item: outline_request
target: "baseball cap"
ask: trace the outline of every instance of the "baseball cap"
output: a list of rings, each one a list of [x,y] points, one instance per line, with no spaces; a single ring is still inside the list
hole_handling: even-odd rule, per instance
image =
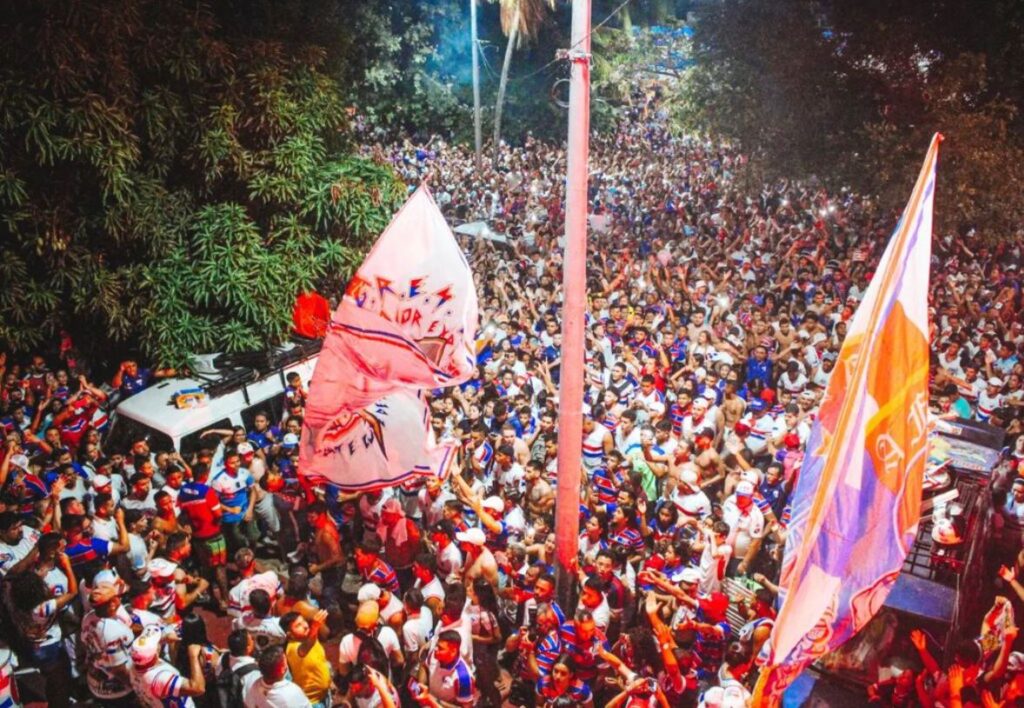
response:
[[[29,459],[26,455],[22,454],[16,454],[11,456],[10,460],[10,464],[23,470],[27,471],[29,467]]]
[[[89,601],[93,606],[104,605],[111,601],[118,596],[118,592],[114,585],[109,583],[96,584],[91,591],[89,597]]]
[[[504,501],[498,496],[491,496],[482,501],[482,506],[483,508],[499,512],[504,511],[505,507]]]
[[[463,532],[456,533],[456,541],[467,543],[478,546],[483,546],[486,539],[484,532],[478,528],[471,528]]]
[[[1009,655],[1007,666],[1009,671],[1016,673],[1024,671],[1024,653],[1015,651]]]
[[[712,388],[707,388],[702,395],[709,403],[715,402],[717,399],[717,395],[716,391]]]
[[[741,496],[750,496],[753,494],[754,490],[753,484],[747,480],[743,480],[738,483],[735,490],[736,495]]]
[[[683,570],[679,576],[679,582],[690,584],[698,584],[702,578],[699,568],[688,567]]]
[[[104,475],[95,475],[92,480],[92,484],[94,489],[105,488],[111,486],[112,482],[111,477]]]
[[[299,436],[293,433],[285,434],[282,440],[282,446],[286,448],[292,448],[296,447],[299,443]]]
[[[375,584],[371,583],[366,583],[360,587],[357,596],[357,601],[361,603],[363,602],[380,600],[381,594],[381,588]]]
[[[243,442],[237,446],[237,451],[239,455],[245,455],[254,453],[254,449],[251,443]]]
[[[759,398],[755,398],[755,399],[751,401],[750,406],[751,411],[757,413],[764,412],[767,406],[766,402]]]
[[[989,386],[1001,388],[1004,384],[1000,378],[996,377],[992,377],[988,379],[987,383]]]
[[[142,634],[132,643],[130,653],[133,663],[144,666],[151,664],[155,661],[159,653],[161,638],[161,631],[158,626],[152,625],[144,629]]]
[[[165,583],[174,576],[178,565],[163,558],[155,558],[149,562],[148,569],[155,582],[159,583]]]

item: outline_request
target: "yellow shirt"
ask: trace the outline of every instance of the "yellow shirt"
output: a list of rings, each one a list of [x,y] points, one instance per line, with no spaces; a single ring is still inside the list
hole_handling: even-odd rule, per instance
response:
[[[331,685],[330,667],[322,644],[317,640],[305,656],[300,656],[299,652],[300,642],[294,641],[287,644],[286,651],[287,663],[292,676],[292,680],[301,688],[312,704],[322,701],[328,696]]]

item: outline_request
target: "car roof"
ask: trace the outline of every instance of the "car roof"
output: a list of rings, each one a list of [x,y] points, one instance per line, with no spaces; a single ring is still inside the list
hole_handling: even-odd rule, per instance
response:
[[[296,370],[306,383],[310,379],[318,357],[314,356],[307,359],[295,362],[281,371],[276,371],[246,385],[244,393],[242,388],[217,396],[208,396],[206,406],[179,410],[172,400],[175,394],[184,390],[200,388],[209,382],[194,378],[177,377],[160,380],[120,403],[117,408],[117,413],[177,439],[207,427],[244,409],[284,392],[283,377]],[[247,392],[249,397],[247,402],[245,396]]]

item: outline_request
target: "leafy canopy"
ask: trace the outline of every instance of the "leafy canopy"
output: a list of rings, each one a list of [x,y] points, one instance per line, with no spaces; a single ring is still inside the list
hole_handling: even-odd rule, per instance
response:
[[[405,194],[389,167],[353,155],[343,86],[325,70],[328,52],[317,44],[283,41],[256,30],[229,33],[210,5],[172,0],[72,0],[60,4],[23,1],[0,18],[0,238],[4,244],[0,267],[0,341],[21,350],[36,347],[64,328],[101,353],[109,346],[138,350],[166,364],[182,364],[195,352],[258,348],[287,334],[295,294],[320,282],[342,283]]]

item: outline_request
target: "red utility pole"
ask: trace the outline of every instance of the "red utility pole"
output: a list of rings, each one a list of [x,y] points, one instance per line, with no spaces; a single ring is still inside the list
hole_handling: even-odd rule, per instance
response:
[[[563,607],[571,608],[576,580],[570,569],[576,562],[578,551],[580,490],[582,464],[582,408],[584,373],[584,342],[586,283],[586,250],[588,207],[588,179],[591,0],[573,0],[571,42],[568,57],[571,67],[568,133],[565,243],[563,266],[562,344],[559,387],[556,530],[557,584],[559,599]]]

